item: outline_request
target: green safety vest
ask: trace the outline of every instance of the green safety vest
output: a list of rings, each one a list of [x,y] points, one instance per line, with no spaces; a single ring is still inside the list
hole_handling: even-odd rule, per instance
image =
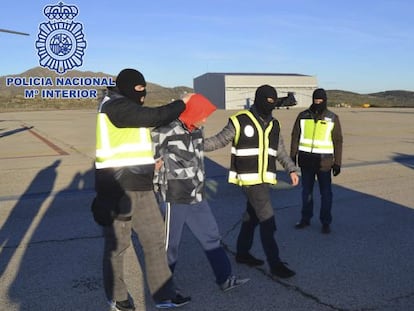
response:
[[[246,110],[238,113],[230,118],[235,128],[236,132],[231,150],[231,163],[229,173],[228,182],[236,184],[240,186],[246,186],[264,183],[277,184],[276,173],[276,160],[278,143],[280,128],[277,120],[272,120],[264,131],[258,121],[250,111]]]
[[[154,164],[154,156],[152,147],[152,143],[150,131],[148,128],[119,128],[112,124],[107,115],[101,112],[101,110],[105,102],[101,106],[97,116],[96,133],[96,154],[95,167],[98,169],[113,167],[135,166],[140,165]]]
[[[299,150],[306,152],[320,154],[334,154],[334,148],[332,138],[332,132],[334,127],[333,116],[327,116],[322,120],[317,120],[316,122],[312,119],[301,119],[300,122],[301,133],[299,141]]]

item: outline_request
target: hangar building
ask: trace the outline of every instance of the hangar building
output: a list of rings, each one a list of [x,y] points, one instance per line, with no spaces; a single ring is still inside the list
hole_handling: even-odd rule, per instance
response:
[[[272,85],[277,89],[278,97],[283,97],[288,95],[288,91],[293,93],[298,104],[294,107],[308,107],[311,103],[313,91],[318,87],[316,77],[312,76],[299,74],[257,73],[206,73],[193,79],[193,83],[194,91],[204,95],[216,105],[219,109],[234,110],[238,110],[246,108],[253,104],[254,97],[256,89],[261,85],[266,84]]]

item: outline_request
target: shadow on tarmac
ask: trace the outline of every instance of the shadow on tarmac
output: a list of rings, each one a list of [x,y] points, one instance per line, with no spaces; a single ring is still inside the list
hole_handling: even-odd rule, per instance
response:
[[[392,159],[392,160],[409,168],[414,169],[414,155],[404,154],[399,153],[395,153],[395,155]]]
[[[33,126],[28,127],[24,126],[20,127],[22,128],[16,128],[18,129],[11,130],[1,133],[0,134],[0,138],[12,135],[19,133],[23,131],[25,131],[29,130],[33,128]],[[0,131],[2,130],[1,128]]]
[[[193,301],[182,310],[232,310],[236,305],[238,310],[407,310],[414,305],[414,261],[414,213],[412,208],[333,184],[334,199],[332,233],[328,235],[321,235],[318,217],[313,217],[311,226],[303,230],[294,230],[294,225],[300,216],[300,187],[289,187],[287,174],[278,172],[279,184],[272,192],[272,196],[278,229],[276,234],[281,256],[298,275],[288,280],[274,280],[269,277],[267,267],[251,268],[234,263],[234,258],[230,255],[235,274],[252,278],[250,282],[228,294],[222,294],[218,289],[202,250],[188,231],[184,232],[181,255],[176,268],[176,274],[184,293],[192,296]],[[51,196],[60,160],[56,160],[38,173],[12,210],[0,231],[0,276],[4,277],[12,261],[17,261],[8,292],[11,301],[19,306],[18,310],[45,310],[45,300],[50,309],[69,310],[100,310],[105,305],[101,274],[102,246],[102,234],[99,227],[94,223],[89,208],[93,195],[93,169],[83,173],[77,172],[68,186]],[[221,230],[224,244],[230,254],[234,253],[240,221],[245,208],[245,199],[239,187],[227,183],[227,169],[206,158],[207,191],[211,206]],[[409,168],[414,168],[412,155],[396,154],[393,160]],[[265,258],[257,232],[252,252],[256,257]],[[319,214],[319,203],[316,199],[314,215]],[[32,195],[40,188],[44,189],[39,195]]]
[[[18,261],[15,265],[17,270],[9,288],[9,296],[11,301],[19,305],[19,310],[45,310],[49,306],[60,306],[59,310],[71,310],[70,300],[79,297],[80,292],[84,295],[89,291],[94,291],[101,288],[101,276],[93,271],[85,271],[85,266],[81,263],[86,260],[95,261],[95,265],[99,267],[101,263],[100,253],[95,257],[85,257],[86,252],[82,251],[82,245],[101,235],[97,232],[91,236],[90,229],[95,227],[89,211],[90,202],[88,195],[93,185],[93,170],[83,173],[77,172],[68,186],[57,193],[51,193],[57,176],[57,169],[62,160],[56,160],[51,165],[46,167],[39,172],[16,204],[0,232],[3,250],[0,255],[1,273],[5,271],[11,260]],[[89,218],[89,224],[85,225],[85,217]],[[67,297],[62,297],[61,292],[66,293]]]
[[[414,267],[412,259],[414,255],[414,209],[387,200],[336,185],[333,178],[333,191],[334,195],[332,232],[329,236],[321,234],[321,225],[318,218],[320,205],[318,183],[315,184],[315,209],[311,227],[301,230],[294,229],[294,224],[300,219],[301,199],[301,187],[292,187],[288,184],[289,178],[284,172],[278,172],[279,183],[272,192],[272,199],[276,217],[277,227],[276,238],[279,245],[281,258],[288,262],[290,268],[297,272],[297,276],[288,280],[273,280],[279,284],[305,298],[313,301],[318,305],[339,310],[381,310],[390,306],[394,310],[407,310],[396,307],[407,302],[412,306],[414,295]],[[210,195],[210,203],[215,213],[223,235],[223,242],[231,253],[235,254],[235,244],[239,230],[240,221],[245,208],[245,199],[239,187],[227,185],[227,170],[206,158],[206,169],[208,177],[213,178],[216,192]],[[392,160],[413,169],[414,159],[411,155],[397,154]],[[259,258],[265,258],[257,231],[252,253]],[[256,269],[269,277],[268,266]],[[192,292],[197,292],[192,280],[190,281]],[[287,310],[302,310],[291,305]],[[245,311],[255,307],[242,305]]]
[[[0,254],[0,276],[2,276],[17,248],[23,241],[30,228],[35,217],[37,216],[42,205],[52,191],[57,174],[57,168],[61,162],[60,160],[56,160],[49,166],[41,170],[32,181],[21,198],[13,208],[7,219],[0,230],[0,244],[4,250]],[[38,191],[40,185],[43,190],[43,195],[36,200],[31,202],[30,206],[25,203],[24,198],[26,194]]]

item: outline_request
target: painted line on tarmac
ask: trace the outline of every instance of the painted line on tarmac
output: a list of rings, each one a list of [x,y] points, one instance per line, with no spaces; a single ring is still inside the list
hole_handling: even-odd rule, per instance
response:
[[[33,158],[50,157],[55,157],[57,156],[54,152],[53,154],[39,155],[34,155],[20,156],[4,157],[0,157],[0,160],[5,160],[16,159]]]
[[[44,143],[60,155],[69,155],[69,153],[68,153],[49,140],[43,136],[39,134],[32,129],[32,127],[27,127],[27,126],[23,124],[22,127],[28,128],[28,131],[34,136]]]

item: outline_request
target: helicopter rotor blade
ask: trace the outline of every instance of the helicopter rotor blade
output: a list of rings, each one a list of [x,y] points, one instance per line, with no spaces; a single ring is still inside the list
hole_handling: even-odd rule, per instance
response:
[[[0,29],[0,32],[2,32],[14,34],[29,36],[29,35],[30,34],[21,32],[10,30],[4,29]]]

